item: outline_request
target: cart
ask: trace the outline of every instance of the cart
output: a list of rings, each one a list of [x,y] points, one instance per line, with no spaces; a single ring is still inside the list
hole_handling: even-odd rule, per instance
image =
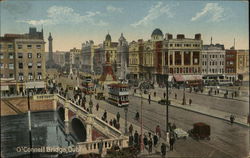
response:
[[[210,126],[204,123],[200,122],[193,124],[193,128],[190,132],[190,136],[191,136],[196,139],[198,140],[205,139],[210,140]]]
[[[182,129],[181,128],[178,128],[174,129],[174,132],[177,139],[182,138],[186,139],[188,137],[188,133]]]

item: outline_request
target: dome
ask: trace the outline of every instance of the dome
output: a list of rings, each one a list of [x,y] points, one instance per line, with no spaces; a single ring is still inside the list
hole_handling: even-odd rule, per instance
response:
[[[151,36],[163,36],[163,34],[161,30],[157,28],[152,32]]]
[[[111,41],[111,37],[109,33],[106,35],[106,39],[104,40],[108,41]]]

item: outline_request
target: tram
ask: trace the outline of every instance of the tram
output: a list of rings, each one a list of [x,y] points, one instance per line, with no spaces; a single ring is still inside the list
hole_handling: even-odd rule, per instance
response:
[[[110,104],[115,105],[119,107],[124,107],[129,105],[128,94],[129,96],[128,85],[126,84],[119,83],[117,84],[110,84],[108,85],[109,91],[108,93],[109,97],[108,95],[108,100],[107,100]]]
[[[88,94],[86,95],[90,94],[93,94],[94,92],[95,86],[94,88],[94,83],[87,81],[83,81],[82,85],[82,89],[83,93]]]

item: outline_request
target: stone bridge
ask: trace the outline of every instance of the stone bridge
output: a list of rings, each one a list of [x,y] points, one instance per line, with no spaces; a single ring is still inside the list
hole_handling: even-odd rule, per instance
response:
[[[63,121],[64,125],[64,129],[66,134],[73,133],[78,137],[79,142],[76,143],[76,147],[79,149],[78,155],[92,153],[98,153],[98,149],[99,143],[103,142],[103,152],[105,155],[107,149],[111,149],[112,145],[119,145],[119,148],[128,147],[128,137],[123,135],[123,133],[99,118],[93,114],[91,114],[81,107],[61,96],[57,94],[44,94],[40,95],[34,95],[33,98],[35,100],[53,100],[53,109],[58,111],[59,116],[61,121]]]

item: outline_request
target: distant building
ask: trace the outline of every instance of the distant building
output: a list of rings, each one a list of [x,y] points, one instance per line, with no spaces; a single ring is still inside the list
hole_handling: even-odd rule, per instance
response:
[[[235,81],[236,81],[238,77],[237,76],[236,68],[237,60],[237,49],[236,51],[233,47],[230,49],[226,50],[225,55],[226,55],[225,58],[225,73],[228,80],[229,78],[229,80],[234,82]]]
[[[136,42],[134,41],[129,44],[129,63],[130,79],[149,80],[155,83],[164,84],[166,78],[166,74],[175,75],[175,74],[182,75],[201,75],[201,61],[200,57],[202,48],[202,42],[200,34],[196,34],[194,39],[189,38],[185,38],[184,34],[178,34],[176,39],[173,38],[172,34],[166,34],[165,40],[163,34],[161,30],[157,28],[152,32],[150,40],[144,41],[141,39]]]
[[[53,59],[55,63],[56,64],[60,66],[60,67],[64,67],[66,62],[65,55],[66,57],[66,52],[64,51],[55,51],[57,52],[53,53]]]
[[[201,53],[202,70],[202,74],[206,76],[220,76],[224,74],[225,72],[225,52],[224,45],[218,44],[212,44],[212,37],[211,40],[211,44],[209,45],[203,45],[202,54]]]
[[[46,79],[46,72],[45,63],[46,59],[45,52],[45,43],[43,37],[43,30],[40,32],[36,31],[36,28],[30,28],[28,34],[6,34],[2,37],[0,37],[0,56],[1,60],[0,64],[1,68],[1,90],[6,92],[10,92],[11,94],[16,93],[23,92],[27,88],[45,88],[44,80]]]
[[[80,68],[81,62],[81,49],[80,49],[72,48],[74,49],[70,49],[69,53],[70,51],[70,60],[73,66],[73,68]]]
[[[236,67],[236,71],[238,75],[238,79],[240,80],[249,81],[249,50],[237,50],[237,54]]]

